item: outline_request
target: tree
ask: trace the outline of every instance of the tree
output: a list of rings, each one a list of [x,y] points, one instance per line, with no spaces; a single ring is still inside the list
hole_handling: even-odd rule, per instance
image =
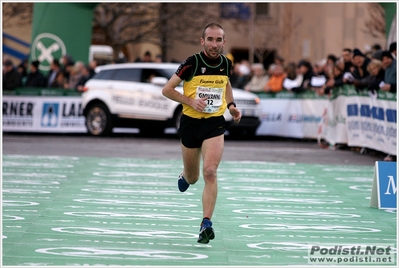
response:
[[[104,43],[113,47],[114,51],[114,56],[116,59],[122,47],[129,43],[142,43],[140,42],[152,43],[160,47],[164,57],[166,57],[167,49],[172,44],[173,40],[177,40],[193,44],[198,42],[200,32],[205,23],[218,18],[218,13],[217,4],[185,3],[102,3],[97,6],[94,13],[94,27],[100,30],[104,37]],[[202,12],[200,16],[193,16],[193,14],[199,14],[197,10],[202,10],[206,8],[207,12]]]
[[[3,12],[3,26],[6,27],[10,26],[14,21],[20,26],[30,25],[32,23],[33,11],[33,3],[4,3],[2,4]],[[17,18],[19,19],[14,20],[12,19]]]
[[[385,15],[385,11],[383,7],[379,4],[377,3],[369,3],[367,6],[368,12],[370,16],[370,17],[365,23],[366,29],[361,30],[365,33],[368,34],[375,38],[381,38],[385,39],[386,37],[386,28]]]

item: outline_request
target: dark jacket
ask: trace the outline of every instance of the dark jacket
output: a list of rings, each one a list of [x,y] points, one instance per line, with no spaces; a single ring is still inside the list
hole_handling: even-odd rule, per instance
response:
[[[359,68],[363,70],[363,75],[361,75],[359,70],[358,67],[355,67],[355,69],[352,74],[356,80],[360,80],[369,76],[370,76],[369,72],[367,71],[367,67],[371,60],[370,59],[366,57],[363,64],[363,65]]]
[[[25,87],[46,87],[46,80],[42,73],[40,71],[36,71],[35,73],[30,72],[28,75],[25,85],[27,86]]]
[[[370,91],[375,92],[379,90],[379,85],[384,79],[385,72],[382,68],[377,75],[378,76],[370,76],[354,81],[354,85],[355,85],[357,91],[361,90],[366,89]]]
[[[296,93],[299,93],[304,92],[309,89],[310,89],[312,85],[311,84],[311,80],[314,75],[314,74],[311,68],[310,68],[307,73],[306,72],[303,76],[303,79],[301,85],[298,87],[292,88],[292,91]]]
[[[13,89],[22,86],[22,81],[21,74],[14,68],[9,72],[4,74],[3,77],[3,89]]]
[[[333,88],[328,87],[326,87],[324,92],[327,96],[331,91],[332,89],[338,87],[342,86],[344,84],[343,79],[343,73],[339,74],[338,76],[334,76],[334,84]]]

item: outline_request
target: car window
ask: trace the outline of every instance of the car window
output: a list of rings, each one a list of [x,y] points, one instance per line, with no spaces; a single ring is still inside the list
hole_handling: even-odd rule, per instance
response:
[[[157,69],[147,68],[143,68],[142,72],[141,81],[142,82],[144,82],[149,83],[153,77],[164,77],[168,79],[171,77],[167,77],[162,71],[163,70]]]
[[[113,80],[124,81],[136,82],[140,82],[141,70],[139,69],[117,69],[115,75],[113,76]]]
[[[114,70],[105,70],[101,71],[97,73],[93,76],[93,79],[110,80],[114,72]]]

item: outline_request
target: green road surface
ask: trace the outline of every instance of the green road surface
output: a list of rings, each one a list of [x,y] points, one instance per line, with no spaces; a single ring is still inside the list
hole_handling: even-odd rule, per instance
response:
[[[115,266],[278,266],[297,265],[318,267],[329,263],[309,264],[308,249],[312,246],[389,246],[396,247],[396,210],[379,210],[369,206],[375,166],[323,165],[238,161],[222,161],[218,174],[219,192],[216,209],[212,220],[216,237],[208,244],[198,244],[197,239],[202,213],[201,196],[204,183],[202,179],[182,194],[177,190],[177,177],[182,169],[182,160],[163,160],[52,156],[3,155],[2,208],[3,266],[82,266],[86,265]],[[395,249],[390,262],[380,263],[376,255],[369,256],[373,266],[397,265]],[[349,262],[345,265],[372,266]]]

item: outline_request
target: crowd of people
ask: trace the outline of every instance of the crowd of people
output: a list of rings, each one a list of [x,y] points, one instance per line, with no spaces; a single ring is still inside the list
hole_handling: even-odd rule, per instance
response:
[[[309,90],[314,91],[320,95],[329,94],[332,88],[347,84],[353,84],[357,90],[368,90],[374,93],[379,90],[397,93],[396,84],[396,42],[389,45],[389,50],[382,50],[379,44],[374,45],[373,50],[363,54],[358,48],[353,49],[347,48],[342,49],[341,56],[330,54],[324,59],[319,62],[312,64],[310,60],[304,59],[297,63],[292,61],[285,64],[281,57],[277,57],[274,63],[266,67],[261,63],[254,63],[251,67],[247,60],[243,60],[234,64],[230,80],[233,87],[257,93],[262,92],[270,92],[274,93],[286,90],[297,93]],[[24,60],[17,68],[8,57],[3,57],[3,89],[13,89],[19,87],[40,87],[74,89],[82,92],[85,82],[93,76],[97,63],[94,59],[88,66],[80,61],[74,62],[70,55],[65,55],[60,60],[54,59],[50,65],[50,70],[46,76],[41,73],[38,60],[31,62],[28,69],[28,61]],[[142,58],[138,58],[134,62],[162,62],[162,55],[157,55],[153,61],[151,53],[147,51]]]
[[[28,59],[23,60],[18,66],[15,66],[9,57],[3,57],[3,89],[8,90],[14,89],[20,87],[39,88],[53,88],[74,89],[78,91],[83,91],[84,84],[94,75],[96,66],[106,64],[102,61],[92,60],[87,66],[81,61],[74,61],[72,56],[68,55],[64,55],[61,59],[54,59],[50,64],[50,70],[45,77],[39,69],[40,62],[36,60],[31,62],[28,69]],[[153,60],[151,51],[146,51],[142,58],[138,57],[134,62],[162,62],[162,55],[156,55]],[[125,58],[116,61],[112,61],[111,64],[127,62]]]
[[[55,59],[50,63],[50,69],[46,77],[39,69],[40,62],[38,60],[30,62],[29,69],[27,60],[22,61],[21,64],[16,67],[10,58],[6,57],[3,58],[3,90],[9,90],[20,87],[35,88],[53,88],[74,89],[78,91],[83,91],[84,84],[94,75],[94,70],[98,64],[95,60],[91,61],[89,65],[87,65],[80,61],[75,62],[71,56],[66,55],[61,58],[61,60]]]
[[[263,64],[256,63],[251,66],[246,59],[234,64],[233,72],[231,78],[231,82],[233,87],[257,93],[262,92],[269,92],[274,93],[286,90],[296,93],[303,92],[309,90],[313,91],[320,95],[330,94],[332,88],[347,84],[353,84],[357,91],[367,90],[373,93],[379,90],[396,93],[397,89],[396,83],[397,79],[396,68],[396,42],[389,45],[389,50],[381,50],[381,46],[377,45],[372,46],[374,50],[367,53],[363,53],[357,48],[352,49],[348,48],[343,48],[340,56],[329,54],[326,58],[319,62],[312,64],[310,60],[303,59],[298,62],[289,62],[285,65],[281,58],[266,68]]]

